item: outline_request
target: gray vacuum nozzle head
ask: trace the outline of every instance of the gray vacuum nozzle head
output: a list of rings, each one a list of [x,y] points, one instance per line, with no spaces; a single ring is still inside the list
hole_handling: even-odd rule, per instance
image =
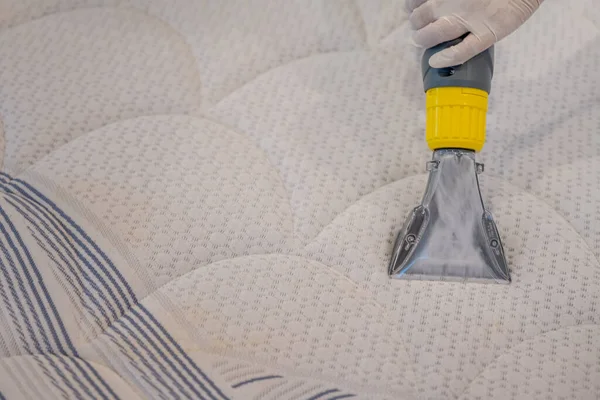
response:
[[[476,163],[474,151],[458,149],[443,149],[434,152],[432,161],[427,164],[430,173],[426,191],[421,204],[412,211],[396,240],[389,268],[389,274],[392,278],[407,279],[480,282],[487,283],[510,283],[511,279],[499,234],[492,216],[485,208],[481,197],[477,175],[483,171],[483,165]]]

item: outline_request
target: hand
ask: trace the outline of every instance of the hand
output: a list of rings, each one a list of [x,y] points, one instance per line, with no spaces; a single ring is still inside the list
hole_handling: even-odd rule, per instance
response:
[[[461,43],[437,53],[430,58],[430,65],[434,68],[442,68],[459,65],[469,60],[487,49],[513,32],[526,22],[539,7],[544,0],[406,0],[406,6],[410,14],[409,20],[415,32],[413,38],[416,44],[426,48],[430,48],[438,44],[455,39],[470,32]]]

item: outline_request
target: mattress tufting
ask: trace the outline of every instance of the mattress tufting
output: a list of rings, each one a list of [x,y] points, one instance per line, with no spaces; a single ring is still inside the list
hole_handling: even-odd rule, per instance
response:
[[[488,119],[488,141],[480,159],[487,165],[482,180],[484,198],[497,219],[514,280],[510,286],[388,280],[386,267],[398,228],[422,194],[426,180],[423,167],[430,156],[424,138],[424,102],[418,52],[411,44],[402,0],[0,0],[0,399],[272,399],[301,400],[376,399],[600,399],[600,163],[600,12],[592,0],[547,0],[534,18],[497,46],[496,67]]]

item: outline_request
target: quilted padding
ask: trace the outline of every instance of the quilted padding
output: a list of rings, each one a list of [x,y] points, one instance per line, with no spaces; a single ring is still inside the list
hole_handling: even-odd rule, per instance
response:
[[[424,140],[424,103],[418,50],[412,46],[403,0],[0,0],[0,399],[272,399],[299,400],[378,399],[600,399],[600,74],[600,13],[594,0],[546,0],[539,12],[516,33],[498,44],[488,123],[488,140],[480,158],[487,166],[482,178],[483,197],[497,220],[512,273],[511,286],[389,280],[386,269],[395,236],[409,210],[418,203],[426,182],[425,163],[431,155]]]

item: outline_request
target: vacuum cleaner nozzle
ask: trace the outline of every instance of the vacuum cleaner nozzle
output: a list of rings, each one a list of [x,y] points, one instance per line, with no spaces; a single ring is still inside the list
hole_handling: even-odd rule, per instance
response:
[[[507,283],[511,280],[499,234],[492,216],[484,207],[479,188],[478,174],[483,172],[483,165],[476,162],[475,154],[483,148],[486,135],[486,116],[493,72],[494,51],[492,47],[463,64],[452,68],[437,69],[430,67],[429,60],[433,54],[455,45],[463,40],[465,36],[443,43],[425,51],[422,61],[423,82],[426,95],[426,140],[433,153],[433,159],[428,163],[429,179],[422,203],[414,209],[397,237],[389,267],[389,275],[394,278],[432,280],[451,280]]]
[[[467,281],[501,283],[509,283],[511,279],[499,234],[492,216],[485,208],[481,197],[477,175],[483,171],[483,165],[476,162],[474,151],[458,149],[442,149],[434,152],[432,161],[428,162],[429,178],[422,203],[412,211],[397,238],[389,267],[389,275],[394,278],[451,281]]]

